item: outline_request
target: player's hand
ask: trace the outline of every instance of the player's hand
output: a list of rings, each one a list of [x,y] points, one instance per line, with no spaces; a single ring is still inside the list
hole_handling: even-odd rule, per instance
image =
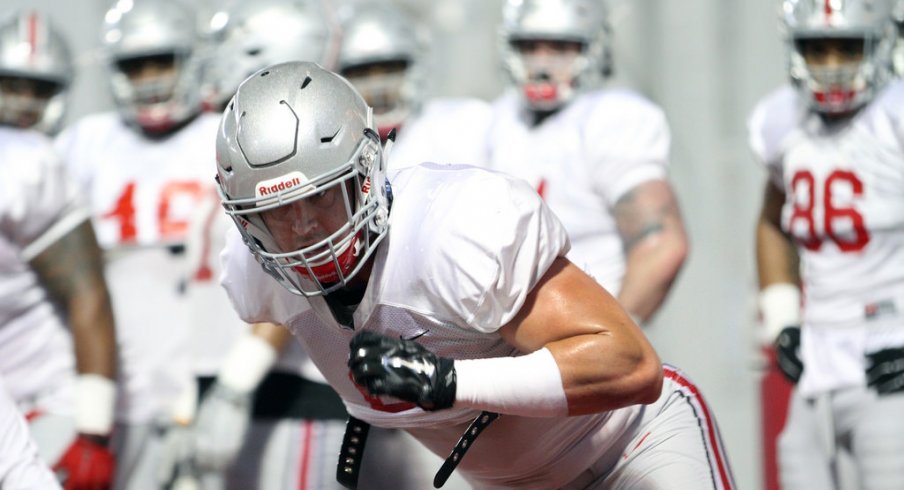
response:
[[[200,488],[198,473],[195,462],[194,435],[190,426],[173,422],[167,424],[159,429],[164,431],[160,459],[157,465],[157,480],[159,488],[166,490],[172,490],[185,489],[196,490]]]
[[[867,354],[868,366],[866,372],[868,386],[875,388],[877,392],[881,395],[900,392],[904,391],[904,347],[885,349],[871,354]]]
[[[790,326],[784,328],[779,334],[775,342],[778,366],[783,375],[791,382],[795,384],[799,381],[804,367],[799,355],[800,345],[800,327],[796,326]]]
[[[223,471],[234,462],[244,441],[251,419],[252,393],[243,393],[228,387],[217,381],[207,393],[200,406],[195,423],[196,460],[201,470],[218,472]]]
[[[108,437],[83,434],[78,434],[73,442],[60,459],[53,467],[53,469],[65,490],[106,490],[112,488],[115,460],[113,453],[108,449]]]
[[[348,365],[356,383],[366,388],[371,395],[387,395],[416,404],[426,410],[437,410],[451,407],[455,401],[456,387],[456,376],[453,360],[436,355],[413,340],[406,340],[389,337],[366,331],[362,331],[355,335],[350,343],[350,354]]]

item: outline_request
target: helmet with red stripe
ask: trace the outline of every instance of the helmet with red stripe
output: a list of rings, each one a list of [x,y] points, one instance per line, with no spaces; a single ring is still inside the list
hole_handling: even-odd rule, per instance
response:
[[[499,45],[504,68],[512,83],[519,88],[524,101],[530,109],[540,111],[553,111],[570,102],[578,93],[594,88],[600,84],[610,68],[608,15],[602,1],[598,0],[508,0],[504,6]]]
[[[51,134],[60,128],[65,112],[67,90],[73,77],[72,57],[65,39],[45,14],[32,10],[23,10],[8,16],[0,25],[0,123],[20,127],[32,128]]]
[[[198,51],[200,37],[195,10],[177,0],[119,0],[105,15],[103,38],[112,87],[112,95],[123,120],[149,134],[166,133],[200,112],[200,57]]]
[[[789,71],[792,80],[801,91],[812,109],[825,114],[848,114],[868,103],[887,82],[891,75],[893,50],[897,35],[892,15],[894,0],[783,0],[781,12],[789,57]]]

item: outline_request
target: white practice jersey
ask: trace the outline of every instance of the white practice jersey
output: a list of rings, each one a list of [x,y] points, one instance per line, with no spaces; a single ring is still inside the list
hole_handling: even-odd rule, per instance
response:
[[[71,412],[71,385],[74,381],[74,356],[68,331],[28,262],[88,218],[88,212],[53,149],[50,140],[39,133],[0,127],[0,167],[3,177],[0,181],[0,375],[6,379],[6,390],[25,409],[35,409],[63,414]]]
[[[190,219],[196,208],[214,184],[215,141],[219,118],[211,114],[203,114],[173,135],[161,140],[149,140],[123,124],[117,114],[107,113],[85,118],[59,136],[57,144],[74,176],[83,184],[89,197],[94,226],[106,256],[106,278],[111,294],[117,326],[117,338],[120,355],[120,388],[118,421],[143,424],[169,410],[169,402],[191,381],[188,306],[184,293],[185,245]]]
[[[865,354],[890,346],[904,346],[904,126],[904,84],[896,82],[890,85],[843,127],[828,128],[818,117],[807,112],[803,102],[791,87],[785,87],[769,95],[756,108],[749,121],[750,143],[756,156],[768,169],[773,183],[785,192],[787,198],[782,210],[782,228],[794,238],[800,255],[804,297],[802,344],[803,376],[798,386],[806,395],[840,387],[865,384]]]
[[[196,376],[215,376],[237,340],[249,331],[249,325],[241,319],[231,305],[225,290],[219,284],[222,268],[219,256],[225,245],[226,232],[236,226],[231,218],[227,215],[215,190],[210,192],[198,207],[190,226],[187,250],[187,294],[191,312],[193,370]],[[323,377],[297,342],[290,342],[280,354],[272,370],[299,375],[309,380],[325,383]]]
[[[40,458],[36,445],[30,437],[28,427],[25,420],[4,388],[4,383],[0,381],[0,488],[12,490],[47,490],[60,489],[59,485],[44,461]]]
[[[572,243],[570,259],[614,295],[618,294],[625,271],[624,246],[612,214],[615,203],[634,187],[646,181],[666,178],[669,160],[670,132],[663,112],[649,101],[628,90],[605,89],[584,94],[537,126],[529,125],[518,94],[509,91],[493,104],[494,117],[486,139],[487,167],[525,179],[533,186],[564,224]]]
[[[422,164],[391,175],[394,195],[388,235],[375,254],[372,274],[365,294],[353,316],[355,331],[338,325],[322,297],[305,298],[291,294],[263,272],[234,229],[228,237],[223,282],[237,310],[247,321],[274,320],[289,326],[354,416],[379,426],[406,429],[439,456],[446,457],[478,411],[457,407],[430,412],[398,399],[371,396],[353,383],[347,365],[349,342],[357,330],[367,330],[394,337],[413,338],[438,355],[461,360],[521,355],[496,332],[517,314],[529,292],[556,259],[569,251],[568,236],[558,220],[525,182],[501,174],[464,166]],[[593,415],[542,419],[503,415],[480,436],[458,468],[478,488],[520,487],[560,488],[601,457],[620,435],[630,430],[639,410],[638,406]]]
[[[484,142],[491,117],[491,109],[489,104],[479,99],[459,98],[441,98],[427,101],[401,128],[388,160],[388,169],[394,170],[429,162],[448,164],[480,165],[485,159]]]

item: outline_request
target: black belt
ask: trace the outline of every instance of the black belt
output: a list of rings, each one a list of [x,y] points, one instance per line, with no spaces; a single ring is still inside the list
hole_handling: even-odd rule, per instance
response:
[[[252,418],[256,420],[279,419],[318,420],[342,420],[347,417],[347,413],[339,395],[328,385],[308,380],[297,375],[274,371],[267,374],[255,391],[252,412]],[[199,396],[201,400],[216,378],[214,377],[198,377]]]
[[[340,452],[337,470],[337,481],[344,487],[352,490],[356,489],[363,452],[369,430],[370,424],[353,417],[349,416]],[[497,413],[484,411],[474,419],[459,440],[434,477],[433,484],[434,488],[441,488],[463,458],[466,453],[483,430],[499,417]]]

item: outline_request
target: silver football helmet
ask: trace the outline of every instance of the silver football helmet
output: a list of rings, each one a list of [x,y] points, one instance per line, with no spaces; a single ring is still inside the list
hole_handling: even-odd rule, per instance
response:
[[[426,39],[415,22],[397,7],[388,2],[360,3],[342,14],[343,42],[340,50],[338,71],[352,83],[372,108],[379,134],[384,140],[392,129],[398,129],[412,113],[417,111],[423,97],[425,74]]]
[[[289,62],[265,68],[245,80],[224,112],[217,138],[218,188],[226,211],[235,221],[247,245],[265,270],[291,292],[306,296],[326,294],[344,286],[360,271],[388,231],[389,202],[385,178],[385,164],[378,136],[373,129],[371,111],[363,99],[345,79],[311,62]]]
[[[111,80],[113,98],[122,117],[127,123],[136,125],[147,133],[164,133],[200,112],[200,58],[196,50],[199,38],[196,12],[178,0],[119,0],[105,15],[103,38]],[[149,70],[154,64],[157,68]]]
[[[215,44],[204,72],[204,98],[206,104],[223,110],[239,85],[245,78],[264,67],[287,61],[309,61],[316,62],[329,69],[335,68],[340,38],[339,26],[334,14],[322,0],[257,0],[253,2],[241,1],[222,11],[215,13],[211,19],[211,42]]]
[[[898,0],[893,10],[893,19],[895,23],[897,31],[897,35],[893,55],[893,63],[894,73],[899,77],[904,76],[904,0]]]
[[[33,10],[23,10],[10,15],[0,23],[0,123],[13,126],[31,128],[50,134],[60,129],[66,109],[68,89],[74,74],[72,58],[68,45],[62,35],[46,15]]]
[[[553,111],[568,103],[579,93],[599,86],[610,70],[610,31],[607,12],[602,0],[507,0],[504,6],[499,38],[500,54],[504,69],[512,83],[519,88],[525,103],[530,109],[540,111]],[[522,53],[519,45],[532,41],[578,42],[581,51],[575,56],[538,56]]]
[[[782,0],[781,14],[789,59],[789,71],[792,82],[799,88],[813,110],[829,114],[843,114],[857,109],[870,101],[887,82],[891,73],[893,48],[897,37],[892,15],[894,0]],[[862,41],[863,56],[860,62],[823,66],[809,66],[802,51],[809,41],[835,39]]]

